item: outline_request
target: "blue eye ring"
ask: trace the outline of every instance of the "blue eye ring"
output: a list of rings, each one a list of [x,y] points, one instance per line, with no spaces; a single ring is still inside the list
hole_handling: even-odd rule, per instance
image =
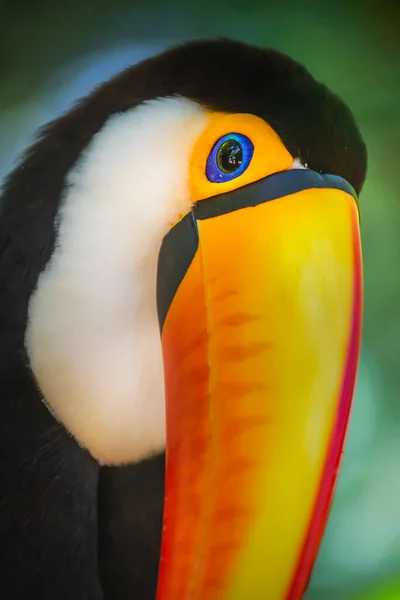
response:
[[[213,183],[223,183],[236,178],[243,174],[247,169],[252,159],[254,152],[254,146],[250,139],[244,135],[239,133],[229,133],[218,140],[214,145],[207,159],[206,168],[206,173],[207,179]]]

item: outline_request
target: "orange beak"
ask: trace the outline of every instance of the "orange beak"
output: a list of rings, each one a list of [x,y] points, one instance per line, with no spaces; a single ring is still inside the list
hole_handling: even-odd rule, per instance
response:
[[[301,169],[284,171],[234,191],[202,201],[167,234],[160,249],[158,279],[158,304],[164,361],[167,421],[166,482],[163,537],[157,600],[293,600],[301,598],[311,572],[327,517],[348,421],[359,353],[362,306],[362,273],[358,211],[353,188],[341,178]]]

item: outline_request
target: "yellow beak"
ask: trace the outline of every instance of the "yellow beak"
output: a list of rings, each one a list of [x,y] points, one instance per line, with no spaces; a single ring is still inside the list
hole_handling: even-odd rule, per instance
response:
[[[347,425],[359,353],[362,306],[362,273],[358,214],[354,190],[341,178],[301,169],[281,172],[227,194],[202,201],[166,235],[159,255],[158,297],[165,375],[167,422],[166,486],[162,551],[157,600],[296,600],[304,592],[318,549],[327,517]]]

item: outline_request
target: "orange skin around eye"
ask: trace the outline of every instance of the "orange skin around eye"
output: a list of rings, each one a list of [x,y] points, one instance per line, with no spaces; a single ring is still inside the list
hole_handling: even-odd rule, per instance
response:
[[[194,146],[190,164],[190,188],[192,201],[194,202],[234,190],[256,181],[274,173],[290,168],[294,159],[285,147],[277,133],[261,118],[248,114],[236,114],[210,113],[208,125]],[[206,165],[208,156],[216,142],[228,133],[239,133],[248,137],[254,145],[254,151],[252,159],[247,169],[238,177],[222,183],[214,183],[208,180],[206,174]]]

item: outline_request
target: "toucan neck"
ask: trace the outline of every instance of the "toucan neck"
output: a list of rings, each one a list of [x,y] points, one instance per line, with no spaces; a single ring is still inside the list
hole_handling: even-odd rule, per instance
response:
[[[163,453],[137,463],[120,467],[105,467],[100,470],[99,491],[99,569],[105,597],[115,600],[125,600],[129,598],[140,598],[140,600],[155,600],[157,585],[161,540],[164,492],[165,462],[165,454]]]

